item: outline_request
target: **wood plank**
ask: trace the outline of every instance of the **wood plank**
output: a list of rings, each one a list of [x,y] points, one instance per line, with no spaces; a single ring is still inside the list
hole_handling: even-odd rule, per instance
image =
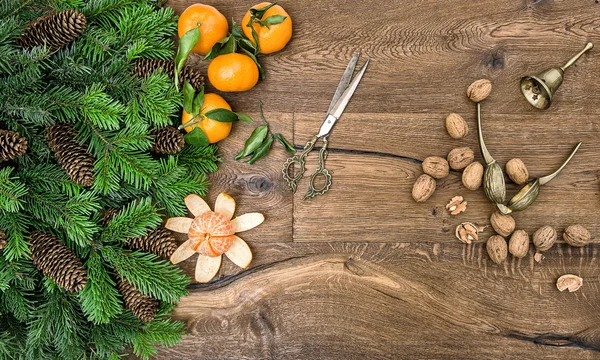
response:
[[[491,263],[482,244],[366,244],[362,243],[314,244],[262,244],[253,268],[206,285],[195,286],[191,295],[181,300],[174,317],[187,322],[189,334],[177,348],[160,350],[158,358],[198,359],[203,358],[243,359],[266,358],[303,359],[307,358],[350,359],[411,357],[416,358],[508,358],[595,359],[600,346],[598,306],[595,300],[599,292],[596,270],[598,245],[576,250],[562,245],[551,248],[542,264],[535,263],[530,254],[522,260],[509,259],[504,267]],[[559,293],[555,286],[557,277],[570,272],[584,277],[584,286],[577,293]]]
[[[418,204],[411,199],[412,184],[422,172],[420,163],[425,157],[433,155],[445,157],[453,147],[470,146],[476,153],[476,161],[482,161],[476,140],[474,119],[469,119],[471,134],[463,140],[453,140],[444,132],[443,115],[383,114],[347,114],[342,117],[329,139],[331,152],[326,167],[333,172],[333,185],[329,193],[311,200],[301,200],[307,187],[307,179],[300,183],[294,206],[294,241],[419,242],[454,242],[454,228],[464,220],[489,225],[489,217],[494,209],[483,193],[483,189],[469,191],[462,186],[459,172],[452,172],[448,178],[439,181],[436,193],[426,203]],[[556,115],[545,118],[542,127],[533,116],[499,115],[485,115],[485,132],[490,151],[501,164],[505,164],[510,158],[519,157],[528,165],[532,178],[550,173],[563,162],[577,141],[583,141],[584,145],[563,173],[543,188],[537,202],[525,211],[514,215],[518,227],[531,233],[546,224],[562,229],[571,224],[581,222],[596,236],[600,230],[600,213],[596,210],[600,199],[598,191],[598,173],[595,159],[600,151],[600,136],[594,116],[579,116],[574,118]],[[296,114],[296,145],[302,145],[302,139],[308,139],[320,123],[316,114]],[[451,197],[462,195],[468,202],[467,212],[452,217],[444,210]],[[316,153],[309,157],[307,175],[311,174],[316,165]],[[509,196],[514,195],[520,187],[507,182]],[[485,238],[491,235],[491,230],[483,234]]]
[[[303,112],[327,108],[332,93],[350,56],[359,49],[372,61],[357,98],[349,108],[350,112],[419,113],[433,109],[448,109],[466,102],[463,90],[474,80],[483,76],[494,81],[494,95],[490,99],[499,113],[533,113],[538,112],[528,105],[520,93],[517,82],[520,77],[562,64],[590,40],[600,44],[600,6],[593,2],[551,1],[531,1],[487,0],[478,2],[475,10],[474,5],[460,0],[434,1],[357,2],[346,0],[319,2],[299,0],[283,4],[294,19],[294,35],[288,47],[279,53],[260,57],[267,72],[267,79],[251,91],[230,96],[233,105],[243,108],[252,108],[258,99],[268,100],[277,110],[285,112]],[[600,114],[600,109],[589,104],[600,103],[600,93],[590,90],[590,84],[600,83],[600,64],[597,60],[597,50],[593,50],[566,74],[566,80],[556,98],[551,113],[571,114],[576,111]],[[238,23],[249,6],[245,2],[208,0],[204,2],[216,6],[229,19],[234,18]],[[179,13],[194,1],[181,0],[168,2]],[[191,61],[200,69],[205,69],[208,64],[195,55]]]

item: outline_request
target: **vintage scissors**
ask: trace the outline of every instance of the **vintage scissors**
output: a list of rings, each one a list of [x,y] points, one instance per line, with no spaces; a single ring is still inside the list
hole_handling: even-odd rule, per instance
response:
[[[304,198],[309,199],[318,195],[322,195],[330,189],[332,182],[330,173],[325,167],[325,163],[328,153],[327,149],[328,143],[327,138],[331,132],[336,122],[341,116],[354,93],[366,70],[369,60],[368,58],[355,77],[352,78],[361,52],[357,52],[351,59],[345,71],[335,92],[325,118],[320,128],[319,133],[306,143],[302,154],[291,157],[284,163],[282,172],[284,178],[293,192],[295,192],[299,181],[303,176],[305,171],[305,159],[308,154],[312,150],[319,139],[322,139],[323,145],[320,150],[319,157],[319,164],[317,168],[310,178],[309,185],[309,189]],[[320,175],[324,176],[325,180],[325,184],[322,188],[316,189],[314,184],[315,178]],[[298,164],[299,170],[297,174],[293,177],[290,176],[290,169],[294,169],[295,164]]]

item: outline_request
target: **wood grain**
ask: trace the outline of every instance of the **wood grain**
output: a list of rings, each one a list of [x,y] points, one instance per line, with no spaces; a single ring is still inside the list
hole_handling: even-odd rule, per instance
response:
[[[562,232],[570,223],[583,223],[600,242],[600,167],[597,160],[600,155],[600,64],[597,47],[569,69],[549,111],[539,111],[527,104],[518,87],[520,77],[562,64],[590,40],[600,47],[600,4],[593,0],[482,0],[474,3],[461,0],[324,1],[280,1],[294,20],[294,37],[283,51],[260,58],[268,77],[249,92],[223,95],[234,109],[257,118],[257,102],[262,99],[273,131],[283,133],[299,149],[316,133],[349,58],[358,50],[372,61],[354,97],[331,135],[327,168],[333,172],[333,188],[324,196],[305,202],[306,178],[293,196],[280,176],[281,167],[288,155],[277,145],[268,157],[251,166],[232,160],[256,124],[236,124],[230,137],[219,144],[225,160],[211,180],[213,184],[208,200],[210,205],[222,190],[237,199],[237,214],[260,210],[268,219],[259,227],[242,234],[255,254],[252,265],[244,271],[226,260],[216,278],[209,284],[191,284],[190,293],[177,307],[174,317],[187,323],[188,333],[181,345],[158,352],[158,359],[599,359],[600,325],[598,270],[599,243],[579,249],[560,242],[537,264],[533,259],[533,248],[522,261],[509,256],[505,265],[495,265],[488,259],[483,241],[493,233],[487,228],[479,242],[468,246],[454,239],[454,226],[466,220],[486,225],[493,208],[482,192],[463,189],[458,171],[439,181],[435,195],[424,204],[415,204],[410,195],[413,182],[421,173],[421,160],[430,155],[445,156],[453,147],[470,146],[480,161],[475,129],[475,107],[465,96],[467,86],[476,79],[487,78],[493,82],[492,95],[483,103],[484,133],[490,151],[502,165],[515,156],[524,160],[532,177],[553,172],[579,140],[585,144],[562,174],[543,188],[537,202],[529,210],[515,215],[517,227],[531,232],[548,223]],[[444,117],[453,111],[464,116],[471,133],[463,140],[453,140],[444,132]],[[205,0],[237,23],[254,1]],[[584,286],[576,293],[559,293],[555,286],[556,279],[567,272],[584,277]],[[444,205],[456,194],[468,200],[468,211],[454,218],[445,211]],[[172,0],[168,4],[179,14],[195,0]],[[194,54],[189,63],[204,72],[208,64]],[[193,276],[194,258],[180,264],[186,273]],[[307,175],[315,168],[316,152],[309,157]],[[519,188],[509,183],[509,195]]]

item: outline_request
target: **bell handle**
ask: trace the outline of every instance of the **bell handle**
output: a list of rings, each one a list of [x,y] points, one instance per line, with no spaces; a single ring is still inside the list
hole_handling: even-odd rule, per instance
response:
[[[477,102],[477,117],[478,135],[479,143],[481,152],[485,162],[488,165],[495,161],[495,160],[491,155],[488,150],[484,142],[482,131],[481,110],[481,104]]]
[[[586,52],[593,48],[593,44],[592,42],[588,42],[584,48],[579,53],[574,56],[563,66],[560,68],[564,71],[571,66]]]
[[[579,142],[569,156],[561,166],[554,172],[553,173],[543,177],[539,178],[539,181],[540,185],[544,185],[550,181],[558,175],[570,161],[578,150],[582,144],[582,142]]]

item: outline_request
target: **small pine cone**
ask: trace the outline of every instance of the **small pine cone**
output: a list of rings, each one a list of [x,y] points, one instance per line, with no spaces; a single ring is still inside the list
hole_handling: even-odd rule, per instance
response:
[[[108,208],[106,209],[105,209],[101,216],[102,216],[103,222],[102,221],[103,227],[106,227],[111,220],[119,213],[120,209],[116,208]]]
[[[75,140],[75,131],[70,125],[54,125],[46,128],[46,138],[51,149],[57,159],[59,164],[66,172],[73,181],[85,187],[90,187],[94,181],[94,165],[95,159],[88,151]]]
[[[6,130],[0,130],[0,162],[12,160],[21,156],[25,153],[28,147],[26,138],[21,137],[19,133]]]
[[[133,72],[139,77],[145,78],[157,70],[162,69],[170,78],[174,79],[174,62],[171,60],[149,59],[140,59],[136,61]],[[199,71],[189,66],[184,66],[181,72],[180,77],[182,83],[186,80],[198,91],[204,84],[204,78]]]
[[[21,46],[25,48],[30,48],[45,45],[52,52],[60,49],[80,37],[86,27],[86,19],[83,14],[75,10],[67,10],[49,14],[35,20],[27,25],[27,27],[19,40]]]
[[[124,279],[117,279],[117,286],[119,291],[123,298],[125,309],[130,311],[143,322],[148,322],[154,319],[158,311],[158,307],[159,303],[158,300],[150,296],[145,295],[133,287],[134,286]]]
[[[168,229],[159,227],[143,237],[132,238],[128,240],[128,246],[132,249],[137,250],[141,250],[145,252],[152,253],[168,260],[177,247],[175,239]]]
[[[169,126],[156,130],[155,144],[151,151],[162,154],[175,154],[181,151],[185,145],[184,136],[182,132],[178,129],[172,126]]]
[[[0,249],[4,249],[6,247],[7,243],[7,237],[5,232],[1,229],[0,230]]]
[[[84,287],[88,279],[86,270],[82,264],[81,260],[56,237],[40,231],[36,231],[31,234],[29,239],[31,252],[32,261],[43,274],[51,279],[62,288],[71,292],[78,292]]]

